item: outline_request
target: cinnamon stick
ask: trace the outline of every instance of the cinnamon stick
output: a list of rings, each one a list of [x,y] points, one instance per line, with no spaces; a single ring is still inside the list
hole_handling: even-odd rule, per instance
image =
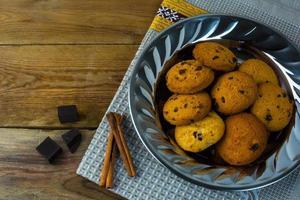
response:
[[[103,167],[101,171],[100,186],[102,187],[111,188],[113,184],[113,179],[114,167],[116,160],[117,151],[119,150],[124,165],[127,172],[129,176],[134,176],[136,175],[136,171],[127,145],[125,139],[123,130],[121,125],[124,119],[122,115],[115,113],[111,112],[107,114],[107,118],[109,123],[110,128],[108,136],[107,144],[107,148],[105,154],[104,162]]]
[[[105,155],[103,167],[101,171],[100,186],[101,187],[105,187],[106,185],[107,176],[109,171],[110,165],[110,160],[112,152],[113,146],[114,137],[113,130],[114,129],[110,128],[108,136],[107,145]]]
[[[114,141],[113,148],[110,160],[110,164],[108,173],[106,181],[106,187],[107,189],[112,188],[113,182],[114,167],[115,165],[117,154],[117,147],[115,142]]]
[[[118,126],[118,128],[117,126],[119,132],[120,138],[122,142],[123,147],[125,151],[126,156],[128,161],[132,177],[136,175],[136,171],[133,163],[131,155],[128,148],[127,144],[125,140],[123,129],[122,130],[121,126],[123,119],[121,115],[116,113],[114,113]]]
[[[130,159],[128,158],[130,154],[129,153],[128,148],[126,144],[125,142],[124,135],[122,138],[122,131],[121,124],[119,124],[122,120],[122,118],[115,113],[108,113],[107,116],[108,121],[113,133],[119,152],[124,164],[125,169],[126,169],[129,176],[134,176],[135,174],[135,170],[132,170],[133,166],[132,160]],[[129,159],[130,160],[132,161],[130,163]],[[126,148],[127,147],[127,150],[125,150]]]
[[[123,161],[124,166],[127,171],[130,176],[131,174],[131,173],[128,161],[126,156],[125,151],[123,147],[122,142],[120,138],[119,133],[117,126],[117,122],[113,113],[108,113],[107,116],[108,121],[113,133],[118,149],[120,153],[120,155]]]

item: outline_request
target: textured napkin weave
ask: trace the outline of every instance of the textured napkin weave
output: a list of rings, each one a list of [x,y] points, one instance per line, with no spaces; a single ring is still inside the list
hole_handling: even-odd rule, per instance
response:
[[[137,176],[132,178],[128,177],[120,159],[117,161],[115,174],[113,191],[126,198],[139,200],[144,199],[222,199],[250,199],[250,193],[246,192],[226,192],[207,189],[190,183],[176,176],[154,159],[142,144],[134,130],[129,114],[128,101],[127,97],[131,72],[136,61],[144,47],[162,30],[182,19],[207,12],[219,14],[227,14],[243,16],[269,25],[281,32],[294,42],[299,49],[300,45],[300,3],[296,0],[250,0],[246,1],[240,0],[164,0],[160,7],[133,60],[127,71],[121,84],[108,110],[125,114],[127,118],[125,125],[126,131],[126,138],[137,169]],[[108,125],[106,119],[103,119],[98,128],[77,170],[78,174],[98,184],[104,156],[108,131]],[[300,181],[299,170],[298,169],[286,178],[266,188],[254,191],[260,199],[282,199],[286,200],[293,199],[300,199]]]

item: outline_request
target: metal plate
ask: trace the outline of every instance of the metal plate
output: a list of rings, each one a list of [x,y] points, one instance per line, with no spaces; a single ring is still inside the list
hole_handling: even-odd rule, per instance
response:
[[[300,59],[299,52],[285,37],[268,27],[253,21],[239,17],[219,15],[202,15],[185,20],[174,25],[164,31],[160,34],[145,48],[137,62],[131,78],[129,93],[129,103],[132,120],[136,130],[140,138],[152,155],[174,173],[183,178],[196,184],[210,188],[224,190],[246,190],[263,187],[273,183],[284,177],[297,167],[300,162],[300,120],[299,116],[300,96]],[[180,149],[172,139],[163,131],[155,104],[155,91],[158,79],[168,67],[168,62],[178,55],[182,50],[198,42],[207,40],[217,40],[227,43],[238,50],[242,48],[250,50],[250,54],[261,57],[273,66],[280,78],[281,83],[287,90],[289,94],[295,101],[295,111],[294,116],[289,126],[284,129],[280,135],[284,135],[281,140],[279,146],[262,160],[246,168],[229,166],[206,162],[201,162],[193,157],[188,155]],[[242,51],[238,55],[239,59],[243,60]]]

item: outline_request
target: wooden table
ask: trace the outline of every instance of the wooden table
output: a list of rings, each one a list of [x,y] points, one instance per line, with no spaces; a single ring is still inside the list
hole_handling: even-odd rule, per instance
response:
[[[98,199],[105,200],[122,198],[110,192],[101,189],[96,185],[80,177],[75,174],[78,165],[103,115],[114,95],[125,72],[154,16],[161,0],[142,1],[136,0],[43,0],[0,0],[0,127],[0,198],[5,200],[16,199],[28,200],[37,199],[81,200],[86,199]],[[46,160],[36,152],[35,147],[48,135],[63,147],[64,153],[58,160],[57,165],[49,165]],[[83,134],[83,140],[79,150],[75,154],[71,154],[62,142],[61,134],[72,127],[79,127]],[[57,105],[77,104],[80,114],[80,122],[72,124],[60,124],[57,117]]]

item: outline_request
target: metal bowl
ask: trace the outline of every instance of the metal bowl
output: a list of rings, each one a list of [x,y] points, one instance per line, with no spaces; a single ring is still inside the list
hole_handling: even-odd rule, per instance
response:
[[[248,190],[263,187],[271,184],[286,176],[300,164],[300,121],[299,116],[300,96],[300,56],[296,48],[283,36],[269,27],[264,25],[241,17],[220,15],[201,15],[177,23],[162,32],[145,48],[137,62],[131,78],[129,93],[129,101],[131,116],[137,133],[146,147],[153,156],[175,174],[193,183],[210,188],[224,190]],[[197,42],[213,40],[223,43],[236,52],[239,62],[250,57],[259,57],[270,64],[276,72],[283,87],[287,90],[289,95],[295,102],[295,109],[291,122],[286,128],[271,139],[270,147],[259,160],[252,164],[244,167],[236,167],[211,161],[208,156],[201,154],[192,154],[182,151],[176,144],[171,136],[164,130],[165,126],[159,112],[159,100],[167,96],[162,85],[164,74],[173,63],[189,56],[192,46]]]

